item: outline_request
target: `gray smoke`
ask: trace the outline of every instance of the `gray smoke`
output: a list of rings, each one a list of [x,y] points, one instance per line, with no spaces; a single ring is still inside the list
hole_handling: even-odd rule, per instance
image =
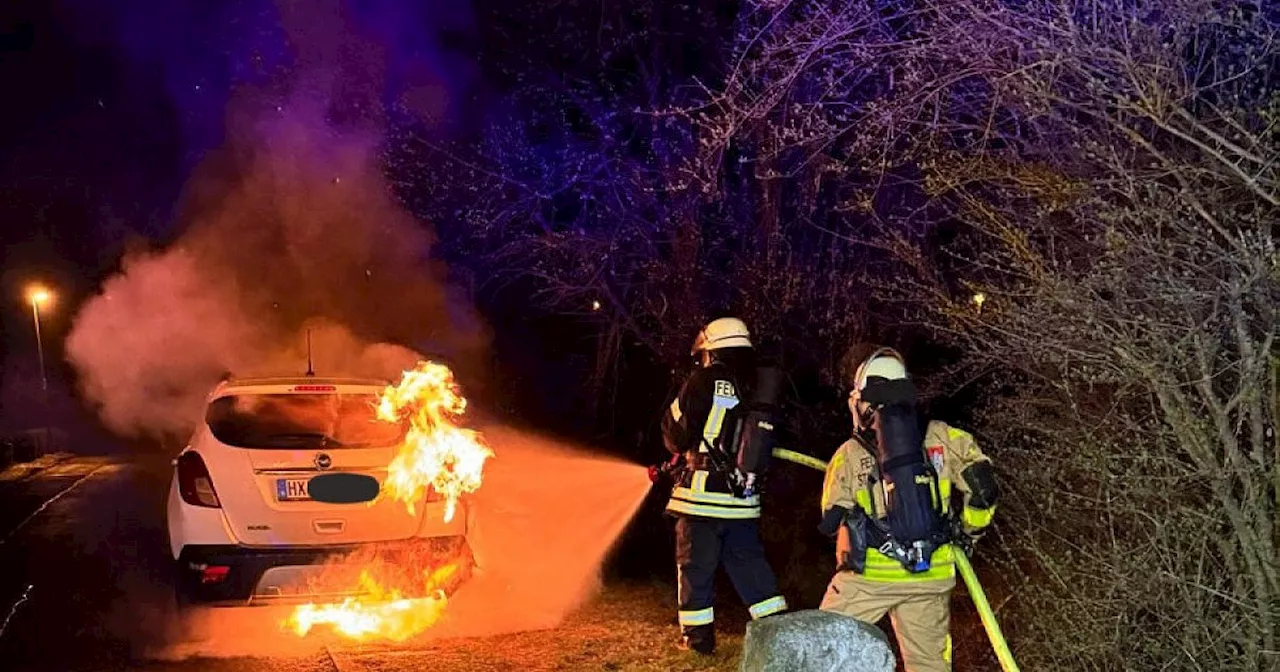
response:
[[[166,249],[131,254],[76,315],[66,346],[69,361],[77,368],[83,395],[95,405],[106,426],[125,436],[182,437],[201,416],[204,397],[226,372],[238,376],[302,374],[306,369],[306,331],[311,328],[316,374],[395,378],[425,352],[465,368],[477,363],[488,342],[486,331],[466,300],[448,285],[445,266],[433,258],[431,232],[395,202],[377,160],[378,133],[338,128],[325,120],[326,100],[313,93],[296,95],[284,105],[246,106],[233,111],[227,147],[209,156],[188,183],[181,219],[185,233]]]

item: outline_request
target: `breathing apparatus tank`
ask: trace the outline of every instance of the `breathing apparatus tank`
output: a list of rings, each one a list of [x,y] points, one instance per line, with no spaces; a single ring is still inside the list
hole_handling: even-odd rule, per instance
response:
[[[736,456],[736,477],[740,479],[742,496],[749,497],[756,493],[759,478],[767,468],[777,441],[776,437],[779,412],[778,406],[783,378],[781,370],[774,367],[759,367],[757,371],[756,380],[750,400],[730,411],[734,415],[726,446],[731,454]]]
[[[885,501],[886,510],[882,530],[885,534],[878,542],[881,551],[896,558],[911,572],[928,571],[932,554],[946,539],[945,526],[936,474],[923,449],[924,439],[916,408],[916,393],[913,385],[908,379],[874,381],[863,390],[862,397],[873,409],[874,450]]]

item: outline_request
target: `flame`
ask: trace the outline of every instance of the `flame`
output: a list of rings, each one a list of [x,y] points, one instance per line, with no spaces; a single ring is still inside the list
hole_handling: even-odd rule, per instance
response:
[[[387,387],[377,402],[378,418],[395,423],[407,419],[410,425],[404,442],[390,464],[382,492],[404,503],[411,516],[430,488],[446,499],[444,521],[453,520],[459,498],[480,488],[485,461],[494,455],[476,432],[458,426],[454,421],[466,411],[466,401],[460,394],[451,371],[441,364],[425,361],[403,374],[400,384]],[[327,604],[308,603],[297,606],[283,624],[299,636],[305,636],[318,625],[328,625],[339,634],[355,640],[382,638],[400,642],[423,632],[439,620],[448,602],[443,587],[460,572],[457,562],[407,575],[383,563],[348,557],[337,565],[361,567],[355,596]],[[413,558],[412,567],[433,566],[434,562],[426,553]],[[402,590],[395,586],[418,582],[419,576],[423,584]],[[423,597],[406,597],[407,593],[427,595]]]
[[[367,569],[362,571],[359,578],[359,586],[363,595],[345,598],[342,602],[320,605],[310,603],[299,605],[285,621],[285,625],[300,637],[305,636],[317,625],[329,625],[338,633],[354,640],[381,638],[402,642],[428,629],[439,620],[448,602],[444,591],[436,587],[444,584],[457,570],[457,565],[447,565],[433,572],[424,574],[424,581],[430,593],[427,597],[415,598],[404,597],[399,590],[383,588]]]
[[[410,425],[404,444],[391,463],[384,490],[395,499],[404,502],[411,515],[415,512],[415,503],[421,500],[430,487],[446,499],[445,522],[452,520],[460,496],[480,488],[484,463],[493,453],[484,443],[477,432],[457,426],[454,420],[465,412],[466,402],[455,385],[452,372],[445,366],[431,362],[421,362],[415,369],[405,372],[400,383],[385,390],[379,401],[378,414],[382,420],[395,421],[408,417]]]

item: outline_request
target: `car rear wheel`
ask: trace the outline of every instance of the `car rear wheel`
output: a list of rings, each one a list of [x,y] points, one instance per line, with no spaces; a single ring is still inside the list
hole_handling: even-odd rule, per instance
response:
[[[184,619],[190,616],[196,606],[197,602],[190,593],[189,589],[183,585],[177,563],[175,563],[173,569],[173,577],[172,606],[179,619]]]
[[[189,610],[193,603],[192,599],[184,588],[177,584],[174,588],[174,602],[178,611],[181,613]]]

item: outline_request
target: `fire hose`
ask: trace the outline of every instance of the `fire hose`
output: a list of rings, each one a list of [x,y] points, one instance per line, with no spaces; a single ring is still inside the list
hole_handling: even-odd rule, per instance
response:
[[[954,554],[954,560],[965,585],[978,610],[981,621],[1004,672],[1020,672],[984,591],[965,552],[961,551]],[[773,457],[785,460],[825,472],[828,463],[814,457],[786,449],[775,448],[772,453]]]

